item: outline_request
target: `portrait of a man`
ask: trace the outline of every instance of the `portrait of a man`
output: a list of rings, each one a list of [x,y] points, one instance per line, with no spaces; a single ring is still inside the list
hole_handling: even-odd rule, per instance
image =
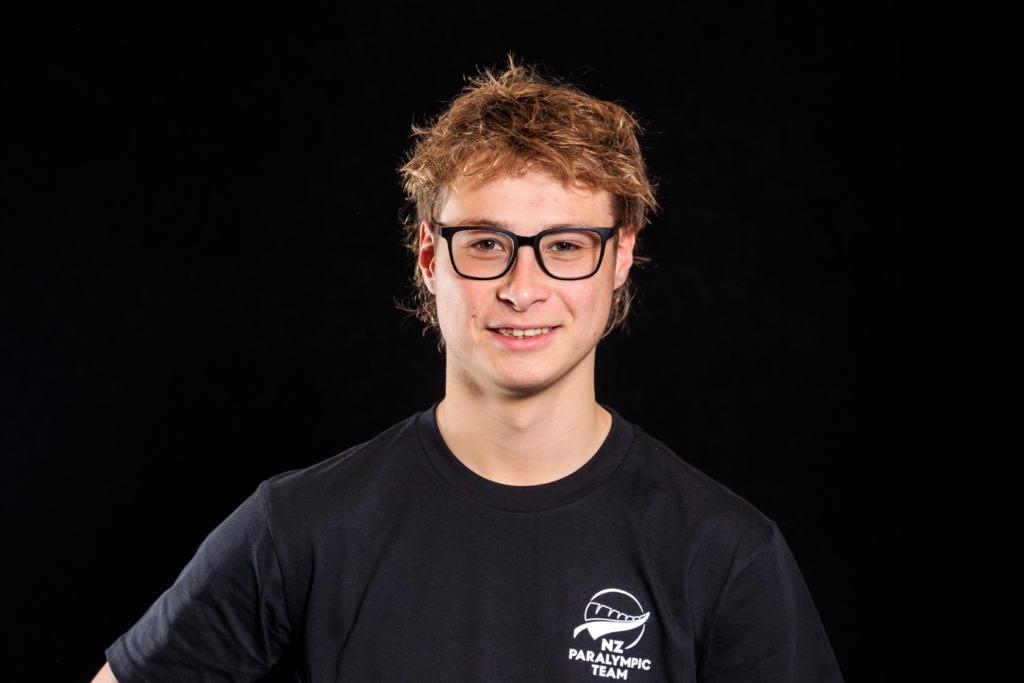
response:
[[[833,682],[902,680],[901,114],[901,71],[876,69],[834,11],[784,7],[636,7],[634,11],[405,11],[381,4],[358,17],[339,7],[253,19],[168,22],[88,14],[35,39],[43,69],[17,87],[38,89],[7,150],[3,223],[13,227],[0,272],[9,351],[0,443],[10,474],[3,483],[8,543],[22,558],[3,569],[18,675],[102,683],[433,681]]]

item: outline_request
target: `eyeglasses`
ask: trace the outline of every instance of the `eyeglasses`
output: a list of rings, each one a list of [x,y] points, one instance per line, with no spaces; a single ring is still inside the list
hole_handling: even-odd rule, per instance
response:
[[[511,269],[521,246],[533,247],[542,270],[550,277],[561,280],[580,280],[593,276],[600,268],[608,239],[614,235],[618,226],[608,228],[578,227],[555,228],[542,231],[532,236],[520,236],[508,230],[485,227],[447,227],[433,224],[439,236],[447,241],[454,269],[462,277],[478,280],[490,280],[502,277]]]

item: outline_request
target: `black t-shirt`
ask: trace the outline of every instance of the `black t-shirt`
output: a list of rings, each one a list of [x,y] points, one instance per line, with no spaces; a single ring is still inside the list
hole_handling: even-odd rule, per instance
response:
[[[775,525],[743,500],[674,456],[665,446],[615,414],[608,438],[592,459],[567,478],[539,486],[515,487],[486,481],[461,464],[443,442],[432,409],[391,428],[373,440],[305,470],[283,474],[266,482],[206,539],[173,586],[106,653],[118,682],[254,681],[283,656],[293,663],[301,680],[313,682],[416,682],[587,681],[602,678],[635,681],[842,681],[831,649],[796,564]]]

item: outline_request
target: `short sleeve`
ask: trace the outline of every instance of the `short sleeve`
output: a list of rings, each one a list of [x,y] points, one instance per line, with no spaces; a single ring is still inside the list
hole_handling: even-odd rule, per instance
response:
[[[806,586],[789,549],[775,525],[770,541],[732,581],[728,587],[699,665],[698,680],[702,683],[748,683],[753,680],[762,683],[842,683],[842,678],[829,643]]]
[[[170,589],[166,591],[136,624],[107,650],[107,657],[118,683],[182,683],[186,682],[217,683],[256,680],[280,658],[289,639],[290,632],[284,598],[283,581],[264,506],[264,490],[262,486],[210,534]]]

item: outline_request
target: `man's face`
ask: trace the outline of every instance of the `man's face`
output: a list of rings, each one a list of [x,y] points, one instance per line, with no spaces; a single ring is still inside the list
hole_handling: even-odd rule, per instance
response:
[[[542,272],[533,248],[521,247],[513,268],[500,279],[479,281],[461,277],[454,271],[446,241],[435,236],[426,224],[421,225],[420,265],[427,287],[436,296],[439,324],[447,346],[449,366],[473,389],[515,395],[530,395],[571,377],[592,382],[593,354],[607,323],[614,289],[624,284],[632,261],[634,237],[631,229],[616,242],[610,239],[599,271],[591,278],[573,281],[556,280]],[[609,227],[614,224],[609,193],[569,188],[553,178],[535,173],[517,177],[499,177],[484,184],[466,179],[453,188],[437,220],[445,227],[478,226],[505,228],[525,237],[549,228],[569,226]],[[506,336],[498,330],[511,328],[524,331],[549,329],[544,333],[522,338]]]

